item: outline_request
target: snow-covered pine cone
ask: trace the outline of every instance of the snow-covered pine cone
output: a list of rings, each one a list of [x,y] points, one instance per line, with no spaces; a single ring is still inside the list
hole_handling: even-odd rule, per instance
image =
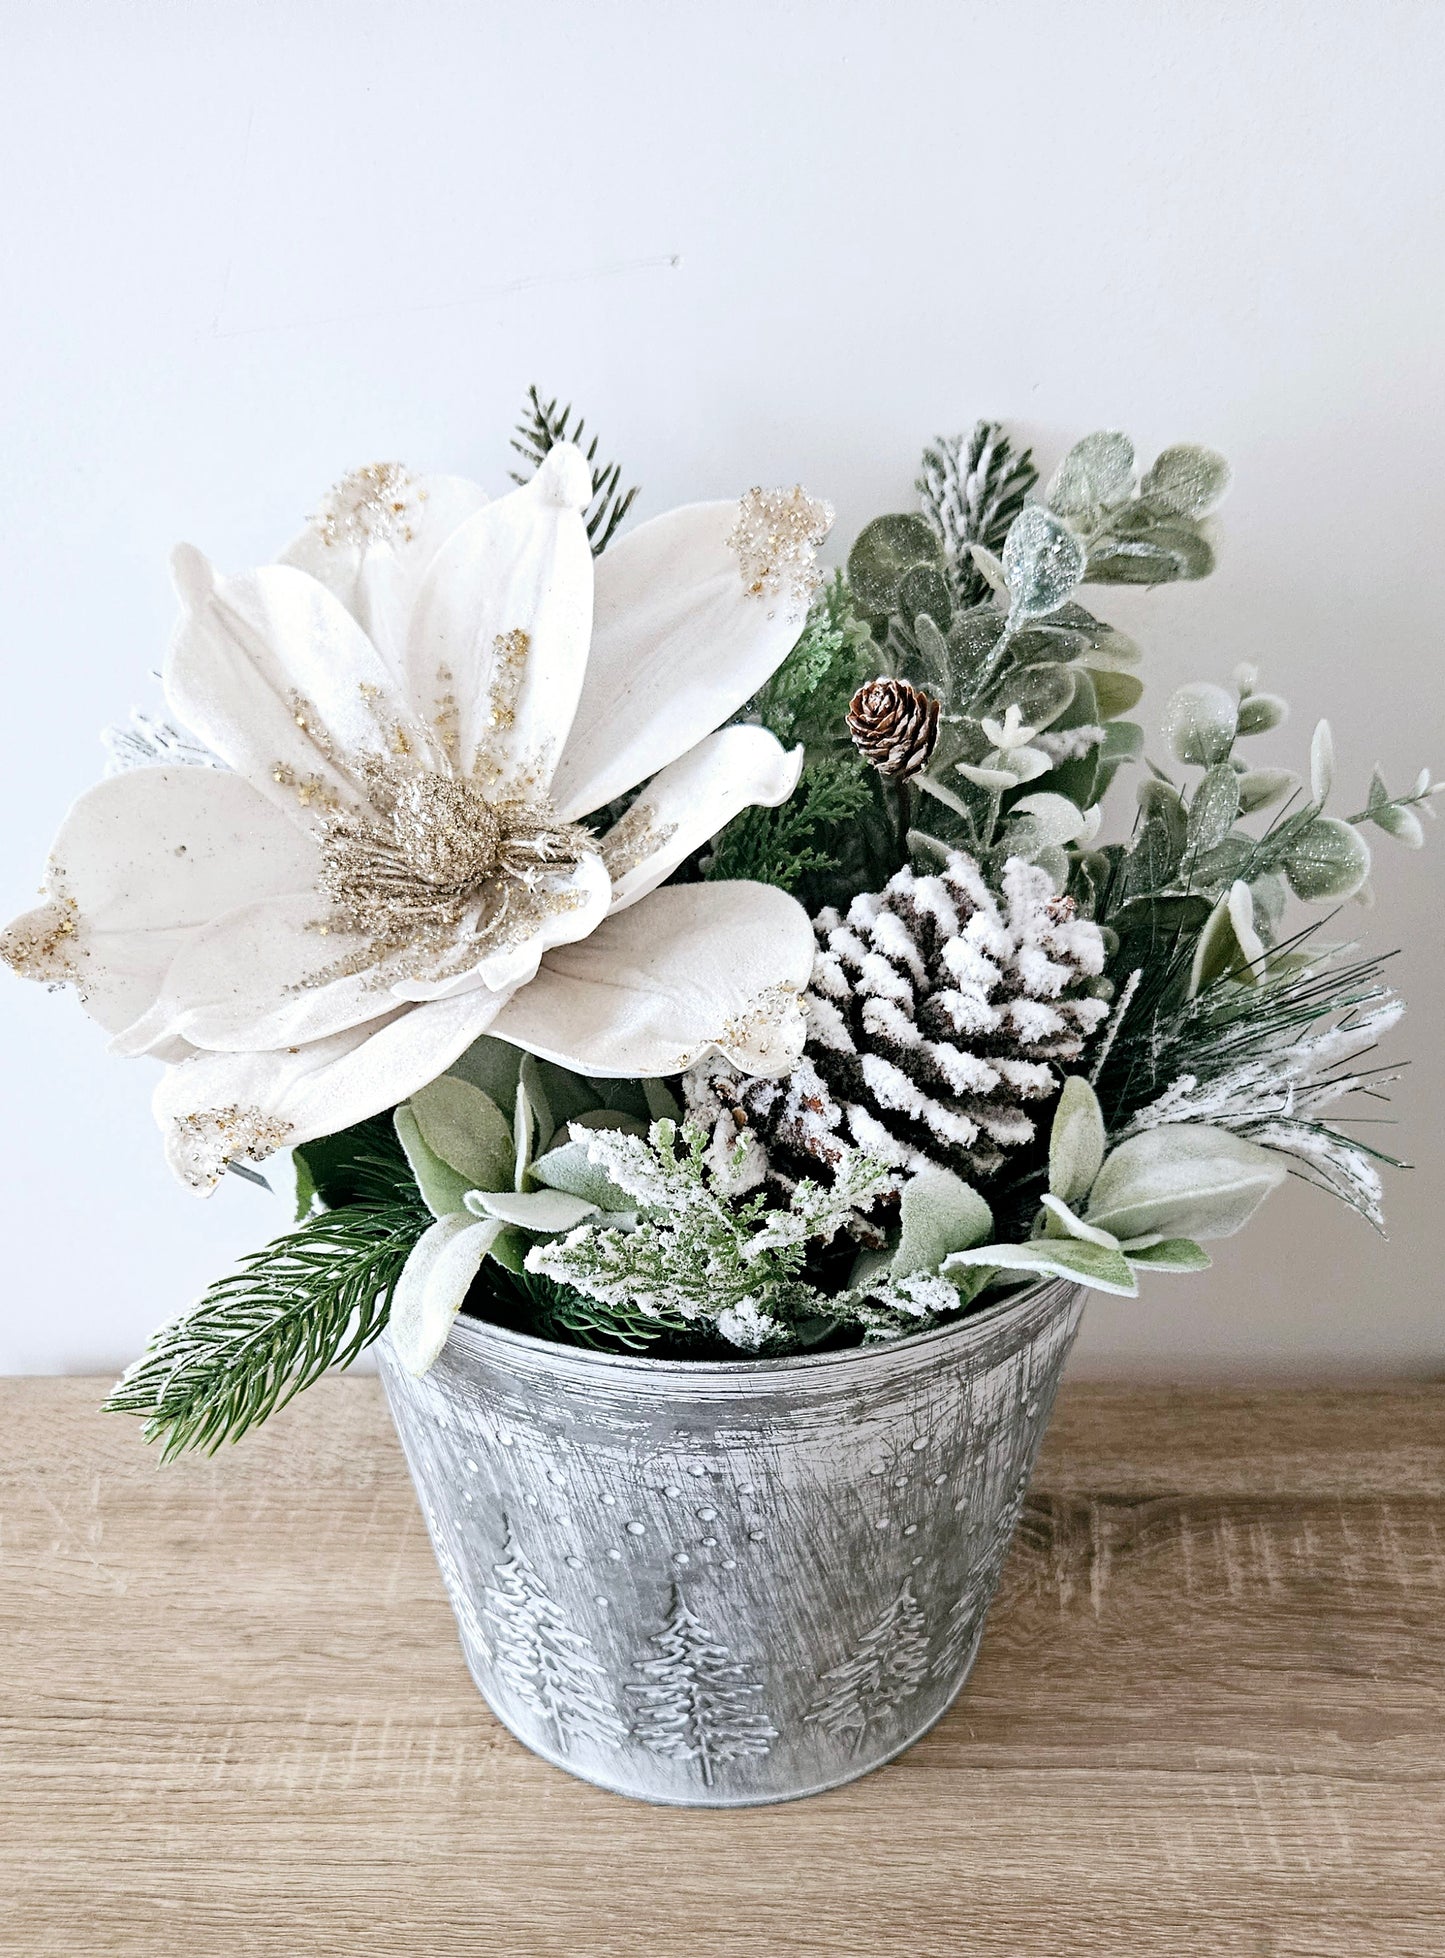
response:
[[[957,852],[936,876],[900,870],[881,893],[856,897],[845,918],[827,909],[814,921],[820,949],[805,1002],[809,1031],[802,1061],[785,1080],[758,1080],[716,1065],[689,1078],[688,1097],[695,1116],[716,1121],[720,1146],[751,1130],[754,1181],[768,1174],[786,1181],[824,1173],[847,1143],[906,1171],[941,1165],[976,1183],[996,1174],[1007,1154],[1034,1139],[1035,1123],[1025,1106],[1051,1100],[1109,1006],[1082,989],[1103,970],[1104,946],[1098,926],[1076,917],[1071,901],[1055,897],[1047,873],[1016,858],[1004,867],[1002,901],[992,895],[972,858]]]
[[[847,718],[853,742],[862,756],[888,778],[903,781],[924,769],[937,741],[940,701],[924,691],[896,678],[880,677],[861,685],[851,700]]]

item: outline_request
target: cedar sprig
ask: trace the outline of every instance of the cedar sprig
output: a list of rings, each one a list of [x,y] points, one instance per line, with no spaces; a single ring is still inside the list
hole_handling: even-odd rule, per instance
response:
[[[380,1334],[387,1322],[397,1282],[414,1245],[431,1220],[403,1165],[378,1151],[356,1159],[357,1200],[338,1209],[321,1211],[241,1260],[237,1268],[211,1286],[196,1306],[159,1330],[107,1399],[105,1409],[142,1416],[146,1441],[161,1441],[163,1462],[191,1449],[213,1454],[226,1441],[236,1441],[335,1365],[348,1365]]]
[[[544,403],[535,384],[528,388],[528,404],[510,445],[531,466],[526,474],[511,471],[512,480],[521,485],[530,479],[549,451],[560,442],[571,442],[581,449],[591,472],[592,498],[587,510],[586,527],[594,557],[603,551],[628,512],[639,491],[636,485],[622,491],[620,466],[615,463],[597,464],[599,439],[595,434],[584,450],[585,419],[579,416],[573,423],[571,404],[559,408],[556,398]]]

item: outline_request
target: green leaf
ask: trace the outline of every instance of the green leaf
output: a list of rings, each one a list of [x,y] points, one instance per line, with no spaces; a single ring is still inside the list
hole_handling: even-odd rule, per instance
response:
[[[1179,687],[1166,704],[1162,724],[1163,734],[1174,756],[1182,763],[1208,768],[1227,759],[1237,731],[1237,705],[1234,697],[1222,687],[1205,681]]]
[[[1331,727],[1327,720],[1321,719],[1317,724],[1312,737],[1310,757],[1310,775],[1312,799],[1321,808],[1328,799],[1333,785],[1334,767],[1334,743]]]
[[[1055,723],[1072,705],[1079,679],[1073,671],[1060,665],[1039,663],[1016,668],[1009,673],[996,691],[991,709],[992,717],[1001,719],[1009,705],[1018,705],[1023,724],[1037,732]]]
[[[1414,810],[1391,802],[1375,805],[1369,812],[1369,819],[1396,840],[1411,848],[1422,848],[1424,841],[1423,828]]]
[[[1186,849],[1197,859],[1220,844],[1232,829],[1239,813],[1238,778],[1228,762],[1213,765],[1201,779],[1190,801],[1186,833]]]
[[[1296,896],[1311,901],[1336,901],[1351,897],[1361,889],[1370,871],[1370,849],[1358,831],[1341,819],[1319,816],[1302,832],[1283,859],[1283,870]]]
[[[1010,595],[1010,618],[1018,619],[1038,617],[1053,611],[1067,599],[1083,577],[1086,556],[1084,544],[1074,532],[1042,506],[1027,505],[1012,524],[1004,546],[1003,565]]]
[[[900,1197],[900,1239],[888,1266],[894,1276],[901,1277],[919,1271],[934,1272],[948,1254],[971,1247],[985,1238],[993,1227],[992,1213],[986,1201],[969,1185],[945,1168],[924,1169],[904,1183]]]
[[[1188,996],[1193,999],[1206,987],[1227,976],[1246,983],[1261,984],[1266,976],[1263,963],[1265,948],[1255,925],[1253,897],[1248,886],[1237,879],[1216,905],[1199,936],[1192,965]]]
[[[465,1208],[475,1216],[493,1218],[535,1234],[548,1235],[568,1231],[598,1212],[599,1206],[587,1200],[553,1188],[524,1192],[474,1190],[468,1194]]]
[[[1148,585],[1199,579],[1211,573],[1215,560],[1211,544],[1185,520],[1152,524],[1147,531],[1105,537],[1090,549],[1087,576],[1092,583]]]
[[[1083,834],[1088,825],[1082,810],[1065,796],[1045,791],[1023,796],[1011,805],[1009,815],[1026,815],[1033,819],[1037,848],[1048,848],[1071,843]]]
[[[1128,500],[1134,489],[1134,452],[1132,442],[1119,431],[1105,431],[1090,433],[1073,446],[1061,461],[1049,483],[1045,498],[1050,507],[1066,518],[1092,519]]]
[[[1238,733],[1243,736],[1267,732],[1281,725],[1288,717],[1288,703],[1281,697],[1270,692],[1250,693],[1241,701],[1238,712]]]
[[[969,1266],[984,1266],[998,1269],[1030,1271],[1069,1279],[1097,1290],[1128,1296],[1137,1296],[1138,1283],[1121,1251],[1071,1238],[987,1245],[957,1253],[944,1261],[943,1274]]]
[[[447,1070],[447,1074],[461,1079],[480,1089],[502,1110],[510,1110],[514,1106],[523,1050],[489,1036],[482,1036]]]
[[[394,1110],[393,1119],[397,1135],[422,1197],[434,1218],[440,1218],[463,1210],[466,1193],[473,1186],[470,1180],[447,1163],[426,1143],[410,1105],[402,1104]]]
[[[1105,1128],[1099,1103],[1091,1084],[1081,1076],[1068,1076],[1065,1081],[1054,1113],[1049,1142],[1049,1188],[1051,1193],[1070,1205],[1087,1196],[1102,1164],[1106,1145]]]
[[[935,563],[918,563],[907,570],[899,581],[897,591],[897,610],[910,626],[916,626],[920,616],[927,616],[945,634],[951,625],[953,607],[947,583],[940,567]]]
[[[1199,1244],[1188,1238],[1173,1238],[1135,1250],[1126,1245],[1121,1247],[1131,1267],[1163,1272],[1185,1274],[1209,1269],[1212,1260]]]
[[[509,1188],[512,1180],[512,1142],[510,1126],[498,1105],[485,1091],[454,1075],[445,1075],[412,1095],[409,1105],[421,1134],[430,1150],[467,1180],[467,1187]]]
[[[939,540],[923,517],[903,513],[883,515],[871,521],[859,534],[848,556],[847,573],[849,585],[859,607],[867,613],[884,616],[895,611],[903,575],[919,564],[939,564],[941,557]]]
[[[601,1166],[592,1162],[584,1143],[570,1140],[551,1149],[532,1163],[532,1177],[547,1188],[584,1200],[602,1211],[622,1212],[636,1209],[634,1200],[614,1184]],[[611,1125],[626,1127],[630,1119],[612,1115]],[[633,1133],[646,1136],[648,1125],[639,1123]]]
[[[1090,665],[1085,668],[1091,675],[1097,695],[1099,713],[1102,720],[1109,721],[1120,715],[1128,713],[1138,703],[1144,692],[1143,682],[1134,674],[1105,669],[1098,669]]]
[[[1226,460],[1215,451],[1192,443],[1170,446],[1161,453],[1145,476],[1141,488],[1143,496],[1161,509],[1179,517],[1196,518],[1205,514],[1221,500],[1229,485],[1230,471]]]
[[[1289,769],[1259,769],[1247,771],[1239,777],[1238,786],[1241,814],[1248,814],[1279,801],[1294,791],[1299,785],[1299,777]]]
[[[1052,1193],[1045,1193],[1041,1199],[1045,1215],[1045,1227],[1040,1234],[1047,1241],[1069,1238],[1112,1249],[1119,1248],[1117,1239],[1110,1233],[1083,1221],[1067,1203]]]
[[[1282,1158],[1226,1130],[1203,1124],[1167,1124],[1130,1138],[1107,1156],[1093,1187],[1085,1220],[1123,1240],[1152,1234],[1207,1239],[1231,1235],[1243,1226],[1266,1196],[1283,1181],[1287,1170]]]

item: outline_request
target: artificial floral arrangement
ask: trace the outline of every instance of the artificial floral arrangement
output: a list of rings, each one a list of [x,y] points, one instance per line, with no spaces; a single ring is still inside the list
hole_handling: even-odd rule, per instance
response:
[[[169,719],[139,714],[109,741],[113,772],[78,801],[57,837],[40,903],[4,933],[3,956],[25,977],[73,987],[119,1053],[164,1062],[154,1106],[174,1171],[196,1191],[290,1152],[297,1221],[160,1332],[110,1396],[171,1453],[233,1439],[384,1330],[412,1374],[434,1363],[459,1312],[553,1341],[674,1359],[765,1357],[908,1338],[1052,1277],[1132,1296],[1143,1273],[1190,1273],[1292,1172],[1381,1223],[1380,1150],[1350,1130],[1338,1104],[1389,1079],[1365,1059],[1401,1004],[1328,907],[1368,896],[1369,826],[1414,847],[1438,785],[1425,772],[1398,793],[1376,771],[1359,807],[1335,814],[1333,737],[1317,723],[1303,777],[1253,754],[1288,711],[1250,667],[1179,688],[1146,734],[1139,647],[1082,602],[1084,587],[1197,580],[1214,565],[1209,519],[1228,482],[1217,454],[1178,445],[1141,472],[1123,434],[1085,436],[1045,483],[994,422],[924,451],[916,510],[874,518],[831,575],[818,566],[832,511],[798,487],[686,507],[624,529],[635,495],[570,413],[532,392],[509,494],[380,463],[341,480],[275,565],[224,577],[188,546],[173,561],[183,613],[164,671]]]

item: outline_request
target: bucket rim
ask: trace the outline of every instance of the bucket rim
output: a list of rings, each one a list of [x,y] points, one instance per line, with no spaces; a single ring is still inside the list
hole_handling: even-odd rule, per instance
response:
[[[562,1372],[573,1369],[604,1375],[641,1375],[653,1381],[708,1383],[776,1380],[796,1374],[840,1372],[866,1365],[888,1365],[933,1351],[972,1347],[1016,1330],[1020,1323],[1068,1309],[1084,1288],[1065,1278],[1046,1278],[982,1311],[922,1332],[826,1352],[806,1352],[758,1358],[716,1359],[671,1359],[608,1351],[563,1343],[459,1313],[449,1334],[442,1356],[461,1359],[508,1358],[530,1367]],[[388,1349],[387,1360],[402,1372]]]

